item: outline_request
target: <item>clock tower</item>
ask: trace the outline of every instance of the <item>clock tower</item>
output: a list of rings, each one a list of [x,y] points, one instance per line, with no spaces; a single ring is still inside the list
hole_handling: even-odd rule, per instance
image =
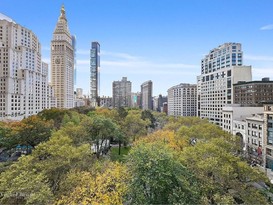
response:
[[[56,106],[59,108],[70,108],[74,107],[73,98],[74,100],[74,54],[72,44],[72,38],[69,31],[64,6],[61,7],[60,15],[53,34],[53,38],[51,42],[51,82],[56,100]]]

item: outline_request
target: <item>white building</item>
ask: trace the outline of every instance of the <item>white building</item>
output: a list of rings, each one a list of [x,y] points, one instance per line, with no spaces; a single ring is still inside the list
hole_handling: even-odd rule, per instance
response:
[[[57,102],[57,108],[71,108],[75,106],[73,102],[74,98],[74,53],[72,45],[72,38],[69,31],[64,6],[61,7],[61,13],[56,26],[53,34],[53,38],[51,42],[51,81],[56,98]]]
[[[41,45],[36,35],[30,30],[16,23],[11,19],[0,13],[0,120],[20,120],[31,115],[36,114],[44,109],[51,107],[51,99],[49,96],[53,97],[53,93],[49,93],[50,88],[48,84],[48,65],[41,62]]]
[[[263,107],[245,107],[238,104],[233,104],[231,105],[227,105],[222,108],[222,114],[223,124],[222,129],[230,133],[233,133],[233,129],[234,123],[233,125],[234,120],[240,119],[241,118],[245,118],[249,116],[251,116],[257,113],[262,113],[263,111]]]
[[[251,81],[252,79],[251,66],[243,66],[243,53],[241,49],[241,44],[237,43],[226,43],[210,51],[208,55],[206,55],[204,59],[201,60],[201,75],[197,77],[197,102],[198,100],[197,108],[197,112],[199,117],[209,119],[209,121],[214,123],[222,127],[223,123],[222,118],[222,108],[227,104],[233,104],[233,84],[239,81]]]
[[[168,98],[167,96],[168,102],[168,115],[179,116],[196,116],[197,106],[197,85],[195,84],[185,84],[184,83],[174,86],[169,89],[168,90]]]

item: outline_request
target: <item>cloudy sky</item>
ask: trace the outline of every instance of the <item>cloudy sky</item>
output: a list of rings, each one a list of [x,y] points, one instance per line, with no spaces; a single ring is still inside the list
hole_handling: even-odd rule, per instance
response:
[[[242,44],[245,65],[252,65],[253,75],[253,80],[258,80],[264,77],[269,77],[273,80],[273,0],[268,0],[142,0],[31,0],[0,0],[0,12],[8,16],[18,23],[33,31],[38,37],[42,45],[42,59],[50,64],[50,43],[55,26],[60,13],[61,4],[64,4],[71,34],[77,35],[77,87],[83,88],[85,94],[89,94],[90,63],[89,56],[92,41],[99,41],[101,48],[100,95],[112,96],[112,82],[127,77],[133,84],[132,92],[140,91],[140,85],[147,80],[152,80],[154,85],[154,95],[162,94],[166,96],[168,88],[181,83],[196,83],[196,76],[200,74],[200,61],[210,50],[226,42],[236,42]]]

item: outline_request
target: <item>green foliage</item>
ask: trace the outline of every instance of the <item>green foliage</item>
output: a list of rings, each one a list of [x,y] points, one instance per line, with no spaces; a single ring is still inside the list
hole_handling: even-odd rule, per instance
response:
[[[95,109],[95,108],[87,106],[83,106],[79,107],[75,107],[69,110],[74,111],[75,111],[81,114],[87,115],[90,111],[94,111]]]
[[[154,116],[150,110],[146,110],[142,111],[141,115],[141,119],[143,120],[147,120],[151,123],[149,123],[149,127],[154,128],[155,128],[155,124],[156,120],[154,117]]]
[[[190,169],[198,178],[201,183],[201,187],[203,200],[209,203],[227,203],[225,202],[234,203],[241,201],[247,204],[255,202],[258,204],[266,204],[267,202],[265,197],[256,189],[252,185],[253,182],[264,181],[268,179],[257,170],[252,168],[244,162],[243,162],[230,151],[232,146],[229,141],[224,138],[216,138],[218,139],[213,139],[208,142],[199,142],[194,146],[188,147],[183,150],[181,154],[181,159],[188,169]]]
[[[174,152],[166,146],[160,143],[152,143],[150,144],[139,144],[135,147],[132,148],[127,158],[127,164],[130,176],[131,176],[132,180],[129,186],[129,191],[128,196],[132,203],[133,204],[171,204],[169,203],[178,204],[196,204],[199,202],[199,198],[197,184],[193,176],[181,163],[176,157]]]
[[[140,111],[130,110],[124,121],[122,129],[125,134],[127,138],[125,140],[127,143],[139,137],[147,134],[147,130],[146,127],[148,126],[149,122],[146,120],[141,119],[141,114],[138,112]]]
[[[42,111],[39,114],[38,112],[38,116],[39,116],[43,119],[48,120],[46,121],[53,120],[54,124],[54,128],[57,129],[59,129],[61,127],[64,116],[69,113],[69,110],[54,108],[50,108],[52,109],[46,109]]]
[[[127,155],[130,150],[130,147],[122,147],[120,150],[120,155],[119,152],[119,148],[117,147],[112,147],[110,151],[110,159],[113,161],[117,161],[121,162],[126,160],[123,158]]]
[[[85,128],[88,133],[90,138],[90,142],[95,144],[96,148],[96,154],[98,159],[99,157],[101,152],[103,148],[102,144],[107,140],[111,141],[110,140],[112,136],[113,138],[115,135],[119,135],[119,131],[118,127],[111,119],[100,116],[97,116],[93,118],[86,119],[82,124]]]
[[[16,130],[16,134],[14,135],[18,135],[18,144],[26,145],[30,145],[34,147],[40,143],[48,140],[51,135],[51,130],[53,129],[53,125],[51,121],[47,121],[42,119],[35,115],[34,115],[22,120],[21,122],[17,124],[15,130]]]
[[[16,170],[11,169],[5,172],[0,175],[0,183],[1,185],[0,190],[3,196],[0,200],[1,204],[47,204],[51,203],[53,199],[53,195],[47,182],[45,175],[42,173],[38,173],[34,170],[29,170],[27,171],[23,170],[19,172]]]

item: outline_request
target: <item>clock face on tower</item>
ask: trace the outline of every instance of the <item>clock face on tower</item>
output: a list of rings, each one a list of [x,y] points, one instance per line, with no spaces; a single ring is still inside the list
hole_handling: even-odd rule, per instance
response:
[[[56,58],[55,61],[56,64],[60,64],[60,59],[58,58]]]

